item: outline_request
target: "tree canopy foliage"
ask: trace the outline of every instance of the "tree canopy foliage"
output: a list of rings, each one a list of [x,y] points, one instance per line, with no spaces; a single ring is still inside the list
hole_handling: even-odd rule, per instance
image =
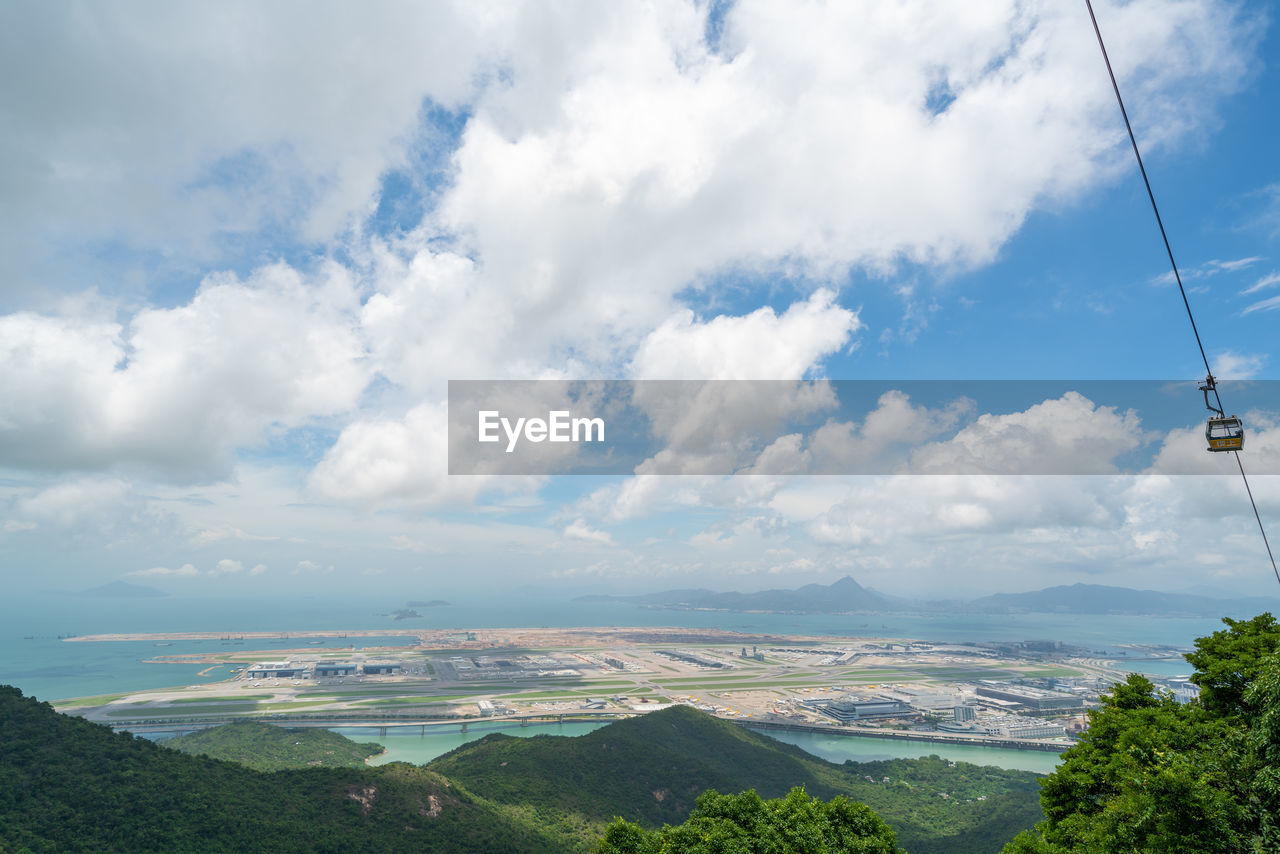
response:
[[[1230,854],[1280,850],[1280,652],[1280,626],[1269,613],[1247,621],[1224,619],[1227,628],[1199,640],[1187,658],[1196,668],[1193,680],[1201,689],[1200,698],[1184,705],[1140,675],[1130,674],[1090,715],[1090,726],[1077,745],[1068,750],[1060,767],[1042,782],[1041,802],[1046,818],[1035,830],[1021,834],[1004,849],[1005,854],[1059,854],[1063,852],[1194,852]]]
[[[187,753],[236,762],[259,771],[270,771],[309,767],[364,767],[366,758],[382,753],[385,749],[378,743],[359,743],[323,728],[288,728],[246,719],[168,739],[163,746]]]
[[[737,795],[722,795],[711,789],[698,797],[695,809],[684,823],[651,831],[621,819],[610,825],[595,854],[895,854],[899,851],[893,830],[868,807],[839,796],[828,802],[809,797],[799,786],[780,799],[764,800],[752,789]]]
[[[1209,711],[1220,716],[1250,715],[1260,713],[1261,709],[1244,695],[1263,673],[1269,657],[1280,649],[1280,625],[1269,612],[1246,621],[1223,618],[1227,628],[1197,641],[1195,650],[1185,657],[1196,668],[1191,680],[1201,689],[1200,702]]]

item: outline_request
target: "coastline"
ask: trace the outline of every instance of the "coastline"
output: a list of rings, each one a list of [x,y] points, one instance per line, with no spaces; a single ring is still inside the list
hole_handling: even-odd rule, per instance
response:
[[[274,640],[285,639],[394,637],[415,638],[418,646],[435,643],[445,647],[464,649],[488,649],[507,646],[608,646],[621,642],[642,643],[723,643],[820,643],[877,641],[896,642],[911,639],[849,635],[845,636],[743,632],[712,628],[694,628],[678,626],[611,626],[607,627],[515,628],[379,629],[269,631],[117,633],[80,635],[61,638],[63,642],[150,642],[246,640]]]

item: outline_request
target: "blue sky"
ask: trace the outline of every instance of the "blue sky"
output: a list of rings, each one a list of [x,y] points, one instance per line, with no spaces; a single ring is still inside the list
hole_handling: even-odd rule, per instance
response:
[[[737,379],[1197,379],[1203,372],[1083,6],[991,0],[965,6],[908,1],[889,17],[878,4],[670,3],[424,7],[205,6],[13,7],[0,12],[3,220],[0,309],[0,561],[16,586],[77,588],[124,577],[178,592],[277,590],[302,582],[336,593],[379,582],[445,590],[497,581],[610,591],[686,586],[751,589],[854,576],[886,591],[971,595],[1071,581],[1267,593],[1270,574],[1238,477],[839,478],[769,477],[450,478],[443,470],[447,379],[636,378]],[[1280,67],[1274,3],[1137,0],[1096,7],[1207,349],[1221,376],[1280,379],[1280,171],[1274,159]],[[1066,416],[1028,410],[1018,422],[1066,460],[1090,438],[1119,449],[1128,430],[1089,407]],[[1274,471],[1280,456],[1280,404],[1251,411],[1247,463]],[[884,422],[942,431],[939,412],[906,405],[881,412]],[[1169,455],[1190,454],[1201,411],[1160,439]],[[1255,479],[1265,518],[1280,519],[1280,483]],[[781,417],[797,401],[779,398],[762,408]]]

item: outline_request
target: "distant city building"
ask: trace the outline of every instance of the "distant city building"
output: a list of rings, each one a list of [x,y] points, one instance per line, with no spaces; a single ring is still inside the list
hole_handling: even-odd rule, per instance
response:
[[[1066,736],[1066,730],[1064,726],[1037,719],[1013,716],[1001,716],[985,722],[981,727],[989,734],[1018,739],[1048,738]]]
[[[314,673],[317,678],[336,677],[354,675],[356,671],[356,665],[352,663],[341,663],[332,661],[317,662],[314,666]]]
[[[974,721],[976,717],[976,711],[974,707],[968,704],[955,706],[953,710],[953,715],[955,723],[962,723]]]
[[[907,704],[896,699],[884,697],[862,698],[851,695],[838,700],[819,700],[812,703],[820,712],[842,722],[848,722],[878,718],[907,716],[911,714],[911,709]]]
[[[398,662],[365,662],[361,667],[361,671],[367,675],[388,675],[403,671],[403,667],[402,663]]]
[[[973,734],[978,732],[974,723],[972,722],[961,723],[949,721],[941,721],[936,724],[938,730],[946,732],[951,732]]]
[[[672,650],[656,650],[657,654],[680,662],[713,669],[723,669],[731,667],[729,664],[711,659],[688,651]]]
[[[956,693],[915,686],[902,686],[883,694],[888,698],[900,700],[915,710],[925,712],[948,710],[956,706],[962,700]]]
[[[1082,697],[1048,691],[1030,687],[1014,686],[996,682],[985,681],[976,688],[977,696],[1015,703],[1035,711],[1082,708],[1085,702]]]
[[[650,703],[632,703],[630,707],[633,711],[645,713],[655,711],[660,711],[680,704],[670,703],[648,702]]]
[[[1172,690],[1176,700],[1181,703],[1187,703],[1199,696],[1199,686],[1191,682],[1190,676],[1175,676],[1164,680],[1165,686]]]
[[[307,675],[304,666],[287,660],[275,662],[260,662],[249,666],[246,670],[247,677],[255,679],[272,678],[295,678]]]

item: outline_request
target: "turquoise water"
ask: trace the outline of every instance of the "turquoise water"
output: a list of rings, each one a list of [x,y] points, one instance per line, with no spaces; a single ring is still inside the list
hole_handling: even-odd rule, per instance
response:
[[[344,650],[404,643],[404,638],[308,638],[302,634],[294,634],[288,639],[246,639],[241,643],[215,640],[167,642],[163,645],[147,641],[70,642],[51,637],[7,637],[0,641],[0,684],[14,685],[43,701],[213,682],[231,677],[230,666],[220,666],[205,672],[211,665],[147,661],[159,656],[199,653],[235,654],[239,651],[269,653],[274,649]],[[249,655],[245,661],[262,659],[262,655]]]
[[[370,760],[370,764],[379,765],[397,761],[415,764],[424,764],[439,756],[493,732],[499,732],[516,737],[530,737],[546,735],[567,736],[580,736],[605,726],[609,722],[571,722],[560,724],[554,723],[532,724],[526,728],[515,724],[483,724],[469,723],[467,733],[462,733],[460,725],[431,725],[424,734],[419,727],[387,727],[385,736],[377,727],[348,727],[332,728],[333,731],[359,742],[375,742],[385,746],[387,752]]]
[[[1130,663],[1130,669],[1153,676],[1190,676],[1196,668],[1192,667],[1185,658],[1151,658],[1144,661]]]
[[[836,763],[848,761],[863,762],[890,759],[913,759],[923,756],[936,755],[945,759],[1047,774],[1054,770],[1060,760],[1058,755],[1048,752],[926,742],[914,742],[851,736],[765,730],[757,731],[783,742],[793,744],[812,754]]]
[[[1142,673],[1162,677],[1189,676],[1195,668],[1183,658],[1165,660],[1159,659],[1145,660],[1131,664],[1131,669]]]

